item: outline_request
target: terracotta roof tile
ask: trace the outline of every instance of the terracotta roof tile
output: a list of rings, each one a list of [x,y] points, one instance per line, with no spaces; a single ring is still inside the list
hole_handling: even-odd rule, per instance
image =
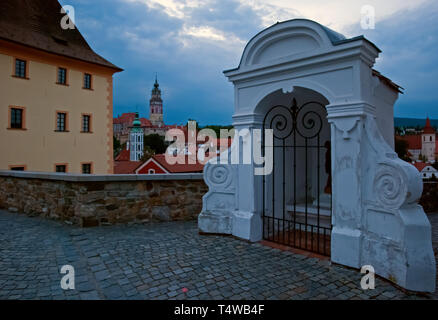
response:
[[[129,161],[130,159],[130,151],[125,148],[126,149],[124,149],[119,153],[115,159],[115,161]]]
[[[150,127],[152,126],[151,122],[147,119],[145,118],[141,118],[140,121],[141,121],[141,125],[145,127]]]
[[[64,56],[107,67],[118,71],[122,70],[99,55],[92,50],[77,28],[65,30],[61,28],[60,22],[63,15],[61,13],[61,6],[57,0],[0,0],[0,39],[2,39],[38,49],[51,53]]]
[[[165,154],[159,154],[153,156],[154,160],[157,162],[169,172],[172,173],[196,173],[203,172],[204,165],[198,162],[195,164],[188,164],[188,161],[186,161],[186,164],[176,164],[172,165],[168,164],[165,158]]]
[[[421,172],[425,167],[430,165],[430,164],[422,162],[416,162],[411,165],[414,165],[416,167],[419,172]]]
[[[135,170],[142,164],[142,162],[128,161],[115,161],[114,164],[114,174],[135,174]]]
[[[433,134],[435,133],[435,129],[431,126],[430,120],[428,117],[426,120],[426,124],[423,130],[423,133],[428,134]]]
[[[421,136],[422,135],[407,135],[403,136],[398,136],[395,138],[403,140],[408,142],[408,149],[413,150],[417,150],[422,149]]]

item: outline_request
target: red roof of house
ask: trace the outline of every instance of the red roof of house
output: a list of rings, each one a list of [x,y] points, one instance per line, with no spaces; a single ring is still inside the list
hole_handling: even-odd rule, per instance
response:
[[[115,161],[129,161],[130,159],[130,151],[126,149],[123,149],[117,156],[115,159]]]
[[[398,136],[395,138],[399,139],[404,140],[408,142],[408,149],[413,150],[417,150],[422,149],[421,135],[406,135],[404,136]]]
[[[170,173],[196,173],[203,172],[204,165],[198,162],[198,160],[196,164],[189,164],[188,161],[188,157],[185,162],[185,164],[174,164],[172,165],[168,164],[165,158],[165,154],[159,154],[153,156],[153,159],[158,163]]]
[[[134,113],[123,113],[122,115],[118,117],[113,119],[113,123],[116,124],[127,124],[128,126],[132,125],[133,120],[134,121],[136,114]],[[145,118],[140,118],[141,124],[142,127],[155,128],[164,128],[168,129],[173,128],[183,128],[183,126],[175,125],[165,125],[160,127],[152,124],[149,119]]]
[[[135,174],[135,170],[141,165],[142,165],[142,162],[130,161],[114,161],[114,174]]]
[[[430,121],[430,120],[428,117],[426,120],[426,124],[423,130],[423,133],[428,134],[433,134],[435,133],[435,129],[431,126]]]
[[[152,124],[148,119],[144,118],[140,118],[141,124],[141,126],[147,127],[151,127],[152,125]]]
[[[422,162],[416,162],[412,164],[417,168],[417,169],[420,173],[426,166],[430,166],[430,164]]]
[[[123,113],[122,115],[118,117],[113,119],[113,123],[120,124],[127,123],[132,124],[133,120],[134,121],[136,114],[134,113]]]

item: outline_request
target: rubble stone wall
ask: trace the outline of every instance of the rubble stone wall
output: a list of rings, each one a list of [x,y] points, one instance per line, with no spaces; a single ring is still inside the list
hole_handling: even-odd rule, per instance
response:
[[[201,174],[156,175],[152,176],[140,175],[74,175],[62,174],[0,171],[0,208],[13,212],[22,213],[33,216],[40,216],[84,227],[118,224],[189,220],[196,219],[202,208],[202,196],[208,191]]]

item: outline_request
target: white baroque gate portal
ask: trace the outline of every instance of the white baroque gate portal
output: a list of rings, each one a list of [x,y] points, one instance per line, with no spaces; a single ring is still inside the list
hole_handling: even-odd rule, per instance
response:
[[[399,87],[372,68],[380,52],[377,47],[362,36],[349,39],[313,21],[298,19],[275,24],[264,30],[251,39],[245,48],[239,67],[224,73],[235,86],[235,111],[233,117],[234,127],[241,132],[246,132],[257,141],[256,129],[261,129],[266,125],[264,121],[271,107],[279,105],[290,106],[294,98],[300,107],[309,102],[317,102],[325,106],[326,114],[324,119],[328,119],[331,162],[331,197],[321,186],[311,182],[312,189],[296,188],[304,197],[293,197],[291,186],[278,189],[276,170],[271,177],[254,174],[259,166],[253,161],[237,164],[215,164],[210,162],[205,166],[204,177],[210,191],[203,197],[203,209],[198,220],[199,230],[204,233],[229,234],[251,241],[260,241],[265,236],[263,218],[267,216],[266,189],[272,188],[275,199],[272,205],[274,218],[278,207],[280,213],[284,215],[283,204],[295,204],[295,215],[297,205],[311,206],[318,199],[331,202],[331,220],[330,253],[332,262],[360,269],[363,265],[372,265],[378,274],[409,290],[431,292],[435,290],[436,268],[431,239],[431,226],[421,206],[417,203],[422,191],[422,179],[414,166],[399,159],[394,151],[393,106],[398,97]],[[237,137],[228,153],[237,149],[241,157],[252,150],[251,140]],[[293,165],[293,152],[280,161],[277,157],[274,168]],[[325,183],[327,176],[316,174]],[[282,194],[274,190],[285,190],[285,202]],[[304,230],[309,231],[308,220]],[[279,227],[274,230],[284,230],[285,226]],[[292,181],[290,176],[284,181]]]

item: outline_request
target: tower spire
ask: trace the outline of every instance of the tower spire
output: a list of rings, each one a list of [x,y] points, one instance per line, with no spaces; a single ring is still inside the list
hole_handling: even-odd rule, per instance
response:
[[[158,77],[156,72],[155,79],[154,88],[152,89],[152,93],[150,101],[150,120],[153,126],[160,126],[164,125],[163,118],[163,102],[161,96],[161,91],[159,88]]]

